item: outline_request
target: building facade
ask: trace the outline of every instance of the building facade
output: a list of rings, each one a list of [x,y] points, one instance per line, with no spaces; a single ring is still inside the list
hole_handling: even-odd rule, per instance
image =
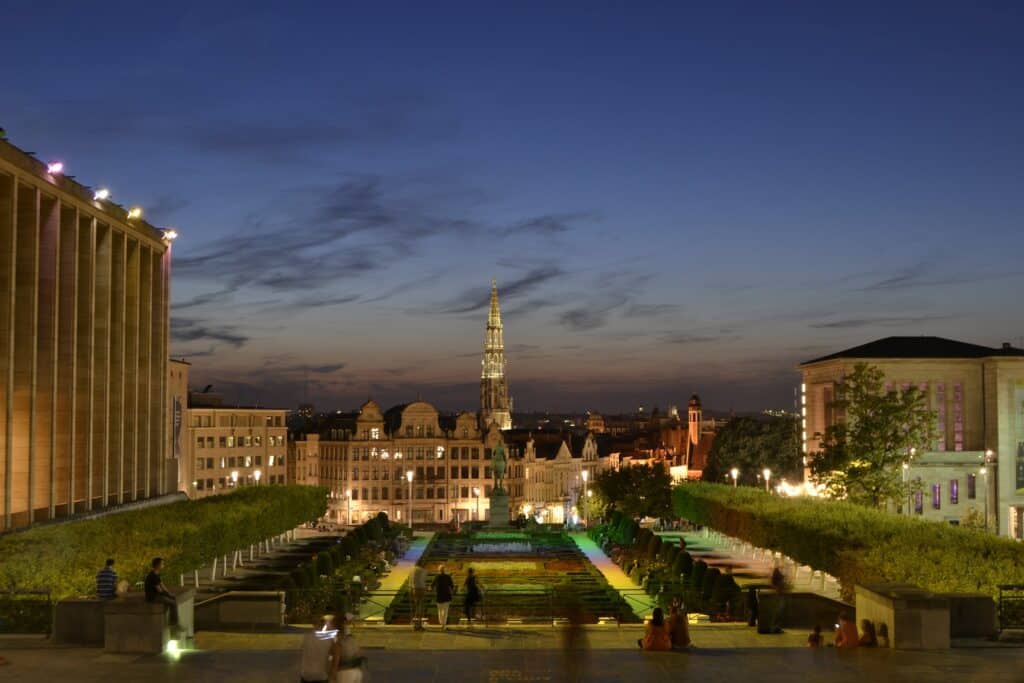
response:
[[[485,334],[484,354],[482,361],[480,411],[480,422],[484,431],[495,425],[500,431],[512,428],[511,412],[512,408],[505,371],[505,363],[503,339],[503,327],[500,311],[496,281],[492,281],[488,319]]]
[[[185,450],[179,477],[189,498],[199,498],[225,492],[240,486],[261,485],[284,485],[299,474],[293,469],[289,471],[290,463],[286,421],[288,411],[260,408],[224,407],[216,394],[191,394],[187,416],[187,427],[184,438]]]
[[[175,233],[158,229],[62,174],[57,164],[46,165],[0,139],[0,417],[0,530],[163,495],[176,489],[172,469],[166,461],[170,243]]]
[[[902,513],[957,524],[969,515],[983,520],[991,530],[1020,540],[1024,535],[1024,351],[1005,344],[998,349],[934,337],[889,337],[801,364],[801,410],[803,449],[809,459],[818,451],[827,428],[843,418],[831,407],[844,377],[860,362],[877,367],[884,373],[887,389],[896,390],[915,386],[924,392],[936,417],[935,439],[926,452],[910,456],[902,474],[907,482],[919,485],[920,491],[899,507]]]

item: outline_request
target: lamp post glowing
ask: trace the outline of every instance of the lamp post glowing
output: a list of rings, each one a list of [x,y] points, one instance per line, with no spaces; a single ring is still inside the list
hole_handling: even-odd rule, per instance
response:
[[[351,510],[352,490],[348,488],[345,492],[345,496],[347,500],[347,511],[346,522],[348,525],[352,525],[351,514]]]
[[[239,474],[237,470],[233,470],[230,475],[232,482],[233,486],[237,486],[238,478],[239,478]]]
[[[765,484],[765,491],[770,493],[769,484],[770,479],[771,475],[771,472],[769,468],[764,468],[762,472]]]
[[[584,527],[588,526],[588,497],[589,491],[587,487],[589,478],[589,471],[585,469],[581,471],[581,476],[584,486],[583,508],[584,516]]]
[[[472,491],[476,499],[476,520],[479,521],[480,519],[480,487],[473,487]]]
[[[730,471],[730,474],[732,478],[734,487],[735,489],[737,486],[738,476],[739,472],[738,468],[733,467]]]
[[[988,470],[986,466],[982,466],[979,471],[983,478],[983,487],[985,491],[985,500],[984,505],[985,511],[984,522],[986,533],[989,529],[989,514],[988,516],[989,501],[988,480],[987,476]],[[986,454],[992,452],[988,450]]]
[[[414,471],[410,469],[406,471],[406,478],[408,482],[408,493],[409,505],[408,503],[409,517],[408,521],[411,530],[413,528],[412,509],[412,484],[414,476]]]
[[[258,486],[263,473],[260,471],[262,470],[256,469],[253,474],[256,485]]]
[[[911,515],[912,502],[911,501],[911,493],[909,487],[909,463],[905,462],[902,465],[902,479],[908,498],[906,514],[909,516]]]

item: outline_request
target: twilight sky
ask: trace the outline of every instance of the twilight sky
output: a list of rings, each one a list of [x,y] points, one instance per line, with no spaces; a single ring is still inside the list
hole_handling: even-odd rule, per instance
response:
[[[796,362],[891,334],[933,334],[993,345],[1023,337],[1024,217],[1024,7],[1017,2],[563,3],[476,2],[318,2],[230,3],[7,3],[0,54],[0,122],[12,142],[46,160],[61,158],[81,183],[110,186],[114,201],[144,206],[149,221],[181,232],[174,247],[172,355],[192,361],[193,385],[215,384],[232,400],[291,408],[306,395],[321,408],[351,408],[370,395],[386,404],[423,397],[444,409],[476,409],[489,280],[497,277],[505,315],[509,378],[517,410],[614,410],[679,403],[698,391],[709,408],[791,407]]]

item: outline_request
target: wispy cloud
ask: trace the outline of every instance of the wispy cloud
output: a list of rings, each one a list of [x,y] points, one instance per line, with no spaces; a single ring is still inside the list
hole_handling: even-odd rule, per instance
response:
[[[530,269],[525,275],[509,281],[499,282],[499,293],[502,300],[514,299],[532,291],[551,281],[564,277],[566,273],[558,266],[553,264],[545,264]],[[486,308],[489,304],[490,292],[488,287],[480,287],[467,290],[440,307],[438,312],[448,314],[465,314],[475,312]]]
[[[887,316],[852,318],[810,324],[809,327],[817,329],[852,329],[864,327],[899,327],[917,325],[922,323],[952,319],[956,317],[951,315],[929,315],[925,316]]]
[[[556,235],[570,231],[580,223],[596,220],[597,214],[590,212],[571,212],[569,213],[558,213],[546,214],[534,217],[521,221],[501,230],[500,235],[507,237],[519,235],[545,235],[549,236]]]
[[[240,348],[249,341],[249,337],[233,328],[220,325],[216,325],[192,318],[171,317],[171,339],[176,342],[211,341],[226,343],[236,348]]]

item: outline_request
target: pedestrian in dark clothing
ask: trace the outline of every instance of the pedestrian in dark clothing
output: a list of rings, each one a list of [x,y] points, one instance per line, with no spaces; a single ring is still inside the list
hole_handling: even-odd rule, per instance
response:
[[[178,625],[178,616],[176,600],[163,584],[160,574],[164,563],[162,558],[158,557],[151,561],[151,570],[144,580],[145,598],[147,602],[153,602],[162,603],[169,608],[170,618],[170,623],[173,627]]]
[[[482,600],[482,592],[478,584],[473,568],[469,568],[464,585],[465,591],[464,609],[468,623],[471,624],[474,617],[475,606]]]
[[[431,587],[435,592],[435,600],[437,605],[439,626],[446,631],[449,608],[453,598],[454,590],[454,583],[450,575],[446,573],[445,565],[439,566],[439,574],[432,580]]]
[[[749,587],[747,593],[746,603],[749,616],[748,622],[748,626],[756,627],[758,625],[759,609],[757,591],[755,587]]]
[[[97,597],[102,600],[107,600],[114,599],[116,596],[118,577],[116,572],[113,568],[115,560],[111,558],[106,560],[105,565],[96,575],[96,587]]]

